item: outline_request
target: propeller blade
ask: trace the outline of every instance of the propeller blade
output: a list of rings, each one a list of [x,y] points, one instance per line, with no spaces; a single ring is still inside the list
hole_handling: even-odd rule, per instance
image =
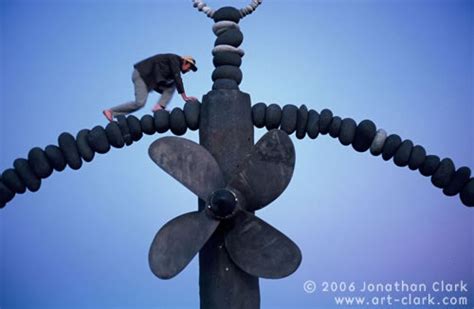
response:
[[[225,246],[231,258],[238,267],[252,276],[274,279],[282,278],[291,275],[299,266],[302,259],[301,252],[297,245],[282,233],[261,219],[247,212],[241,211],[238,215],[244,214],[245,217],[241,223],[237,225],[229,233],[225,240]]]
[[[264,207],[274,200],[285,190],[291,179],[294,170],[295,160],[295,152],[293,144],[291,140],[286,133],[280,130],[271,130],[262,137],[254,146],[249,155],[243,161],[239,170],[229,183],[229,186],[238,190],[242,193],[246,200],[245,208],[250,211],[254,211]]]
[[[163,137],[152,143],[149,148],[149,155],[156,164],[166,172],[185,186],[203,200],[206,201],[211,193],[215,190],[224,186],[225,184],[222,172],[217,162],[214,158],[205,148],[198,144],[187,139],[176,137]]]
[[[162,279],[169,279],[173,277],[183,270],[204,245],[219,225],[219,221],[212,219],[203,211],[199,212],[197,211],[184,214],[173,219],[164,225],[158,232],[154,238],[149,253],[149,264],[152,271],[156,276]]]

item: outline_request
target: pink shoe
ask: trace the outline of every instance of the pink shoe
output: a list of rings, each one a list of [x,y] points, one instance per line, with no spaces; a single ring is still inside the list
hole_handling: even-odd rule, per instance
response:
[[[111,110],[104,110],[103,113],[106,118],[111,122],[113,121],[113,117],[112,112]]]
[[[152,108],[152,112],[155,112],[160,110],[164,110],[166,108],[160,105],[161,104],[157,104]]]

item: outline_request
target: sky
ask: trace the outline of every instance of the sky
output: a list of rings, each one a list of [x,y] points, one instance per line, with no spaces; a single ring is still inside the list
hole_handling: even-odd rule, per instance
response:
[[[252,105],[258,102],[303,105],[318,111],[327,108],[340,117],[374,121],[377,126],[423,146],[428,153],[451,158],[457,167],[474,167],[474,83],[474,5],[472,1],[424,0],[333,0],[297,1],[267,0],[239,24],[244,35],[241,91],[251,95]],[[468,284],[469,293],[430,293],[437,297],[467,297],[470,309],[474,303],[474,210],[463,206],[458,197],[447,197],[419,172],[399,167],[367,153],[359,153],[326,135],[313,140],[292,138],[296,151],[296,165],[293,180],[280,198],[256,214],[290,237],[302,249],[303,263],[293,275],[281,280],[260,280],[261,308],[345,308],[335,304],[335,296],[382,296],[386,293],[324,291],[324,283],[351,284],[400,282],[432,284],[439,281]],[[19,195],[0,211],[0,308],[196,308],[199,304],[198,267],[197,258],[172,280],[160,280],[150,272],[147,259],[150,243],[160,227],[175,216],[197,209],[197,197],[158,168],[147,155],[150,143],[169,134],[146,136],[131,146],[100,155],[77,171],[67,169],[44,180],[39,192]],[[215,37],[211,29],[213,21],[192,7],[191,1],[179,0],[21,0],[0,1],[0,171],[10,168],[15,158],[26,157],[30,148],[55,144],[62,131],[72,133],[106,123],[102,109],[133,99],[132,64],[157,53],[171,52],[195,57],[199,71],[182,76],[187,94],[201,98],[212,88],[212,49]],[[226,5],[242,8],[249,1],[208,0],[213,9]],[[145,108],[135,113],[138,117],[150,112],[159,95],[151,94]],[[304,283],[313,281],[317,286],[313,294],[305,292]],[[184,106],[180,97],[175,95],[169,108]],[[198,132],[188,131],[184,137],[198,142]],[[267,131],[255,128],[255,141]],[[397,304],[386,308],[416,308]]]

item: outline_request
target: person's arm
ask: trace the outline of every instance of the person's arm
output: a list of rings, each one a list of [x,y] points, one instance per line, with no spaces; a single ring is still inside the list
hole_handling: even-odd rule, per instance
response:
[[[183,82],[181,76],[181,60],[180,60],[176,58],[172,58],[170,61],[170,66],[176,85],[177,92],[179,93],[184,101],[197,101],[197,98],[190,96],[188,97],[185,92]]]

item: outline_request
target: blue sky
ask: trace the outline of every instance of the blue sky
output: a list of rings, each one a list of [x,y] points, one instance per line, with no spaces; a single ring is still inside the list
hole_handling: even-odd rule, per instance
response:
[[[360,121],[371,118],[379,127],[424,146],[429,153],[452,158],[458,168],[464,165],[474,168],[473,87],[473,35],[474,9],[472,1],[371,1],[267,1],[240,23],[244,34],[241,90],[250,94],[253,102],[304,105],[319,111],[328,107],[336,115]],[[44,180],[40,191],[17,196],[0,214],[0,307],[5,308],[182,308],[199,306],[197,258],[175,279],[164,281],[155,278],[147,266],[148,247],[157,230],[174,216],[197,209],[196,198],[149,160],[147,148],[159,135],[147,136],[133,146],[100,155],[77,171],[67,170]],[[293,180],[281,198],[257,214],[294,240],[302,249],[303,261],[296,273],[282,280],[261,280],[262,308],[336,308],[332,293],[305,294],[304,281],[396,282],[468,281],[473,290],[474,213],[457,199],[446,197],[422,175],[365,153],[358,153],[326,135],[314,140],[292,138],[296,148],[296,167]],[[133,98],[132,64],[156,53],[169,52],[194,55],[200,71],[183,76],[186,93],[200,98],[211,89],[213,34],[211,30],[213,22],[193,8],[191,1],[90,1],[5,1],[0,3],[0,65],[0,171],[10,167],[16,158],[26,156],[31,147],[57,143],[58,134],[106,124],[100,110]],[[247,5],[247,1],[213,1],[206,1],[211,7]],[[158,96],[154,93],[138,116],[149,113]],[[181,97],[175,96],[170,107],[183,107]],[[188,132],[185,137],[197,141],[197,132]],[[256,129],[256,139],[266,131]]]

